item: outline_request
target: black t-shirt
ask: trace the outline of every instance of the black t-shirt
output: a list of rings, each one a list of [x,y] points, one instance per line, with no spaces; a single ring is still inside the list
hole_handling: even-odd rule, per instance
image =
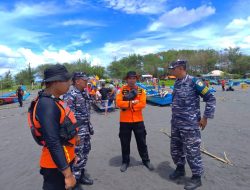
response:
[[[102,100],[107,100],[108,98],[108,96],[111,90],[108,88],[101,88],[99,91],[102,96]]]
[[[23,91],[20,87],[19,89],[18,87],[17,92],[18,97],[22,97],[23,95]]]

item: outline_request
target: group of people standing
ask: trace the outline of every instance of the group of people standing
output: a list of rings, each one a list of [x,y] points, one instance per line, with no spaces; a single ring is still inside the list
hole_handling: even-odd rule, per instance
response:
[[[64,66],[57,64],[46,69],[44,75],[45,89],[39,93],[38,99],[31,119],[36,127],[40,129],[40,137],[44,143],[40,161],[41,173],[44,179],[43,186],[44,190],[82,189],[81,184],[93,185],[93,180],[85,175],[85,168],[91,146],[90,141],[91,137],[94,133],[93,127],[90,121],[90,97],[86,90],[88,78],[83,72],[75,72],[72,77],[73,85],[69,91],[71,80],[71,76]],[[169,68],[171,72],[177,79],[174,86],[172,110],[171,131],[171,154],[177,169],[168,177],[172,180],[177,180],[181,178],[185,175],[185,160],[187,160],[193,174],[189,181],[185,184],[185,189],[190,190],[201,186],[201,176],[203,173],[203,167],[201,159],[200,147],[201,139],[199,127],[203,130],[207,123],[207,118],[213,118],[215,109],[215,97],[204,84],[203,82],[187,74],[186,69],[186,61],[178,60],[170,64]],[[146,92],[135,84],[139,76],[133,71],[129,71],[126,76],[126,80],[127,84],[120,89],[116,96],[116,103],[120,110],[120,121],[119,136],[121,145],[122,161],[120,171],[124,172],[128,169],[130,161],[130,143],[133,130],[135,136],[139,154],[142,160],[143,165],[151,171],[155,168],[150,162],[146,139],[147,132],[144,123],[142,112],[146,105]],[[204,114],[201,118],[199,95],[203,98],[206,103]],[[61,141],[62,136],[67,140]],[[66,112],[70,109],[72,114]],[[63,96],[63,100],[59,98]]]

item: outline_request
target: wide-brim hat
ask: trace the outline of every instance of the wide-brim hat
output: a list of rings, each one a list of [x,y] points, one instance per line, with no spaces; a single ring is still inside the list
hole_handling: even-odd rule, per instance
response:
[[[68,71],[65,66],[58,64],[54,65],[53,65],[45,69],[44,74],[44,82],[62,81],[67,81],[71,79],[72,78],[72,74],[68,72]]]
[[[139,77],[135,71],[131,71],[127,72],[127,73],[125,77],[125,79],[128,79],[130,77],[136,77],[138,80]]]

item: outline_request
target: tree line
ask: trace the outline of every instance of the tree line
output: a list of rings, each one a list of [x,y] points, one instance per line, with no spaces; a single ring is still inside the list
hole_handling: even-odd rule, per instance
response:
[[[125,57],[120,60],[113,60],[107,68],[108,74],[112,77],[117,78],[121,78],[121,76],[125,76],[126,72],[130,70],[134,70],[141,74],[151,74],[155,77],[165,76],[169,74],[168,67],[171,62],[179,59],[183,59],[188,61],[188,69],[190,74],[195,75],[205,74],[215,69],[219,69],[227,73],[231,73],[236,74],[241,78],[245,73],[250,72],[250,56],[242,54],[240,51],[240,48],[228,48],[220,51],[217,51],[212,49],[200,50],[170,50],[162,52],[155,54],[148,54],[143,56],[134,54],[127,57]]]
[[[171,50],[160,52],[156,54],[139,55],[135,54],[130,55],[119,60],[115,60],[110,63],[107,68],[100,66],[91,66],[91,64],[85,60],[78,60],[73,63],[64,63],[63,65],[71,72],[78,71],[82,71],[91,76],[97,75],[101,78],[109,78],[107,77],[122,79],[129,70],[135,70],[139,74],[151,74],[155,77],[165,76],[169,74],[168,67],[171,62],[180,59],[188,60],[188,69],[190,74],[195,75],[204,74],[216,69],[219,69],[227,73],[239,74],[237,75],[242,78],[244,74],[250,72],[250,56],[241,53],[240,48],[230,48],[218,51],[212,49],[200,50]],[[0,80],[1,84],[1,88],[9,88],[15,84],[21,84],[30,85],[35,79],[35,77],[43,78],[43,71],[52,64],[48,64],[40,65],[33,69],[29,64],[27,68],[18,72],[14,77],[10,71],[6,72]]]

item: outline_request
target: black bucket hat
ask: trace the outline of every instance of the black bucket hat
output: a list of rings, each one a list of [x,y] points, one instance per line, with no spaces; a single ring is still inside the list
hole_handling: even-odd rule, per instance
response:
[[[138,80],[139,77],[135,71],[130,71],[128,72],[127,73],[125,79],[128,79],[130,77],[136,77]]]
[[[62,81],[68,81],[70,78],[71,80],[72,74],[69,73],[65,66],[58,64],[54,65],[53,65],[45,69],[44,74],[44,82]]]

